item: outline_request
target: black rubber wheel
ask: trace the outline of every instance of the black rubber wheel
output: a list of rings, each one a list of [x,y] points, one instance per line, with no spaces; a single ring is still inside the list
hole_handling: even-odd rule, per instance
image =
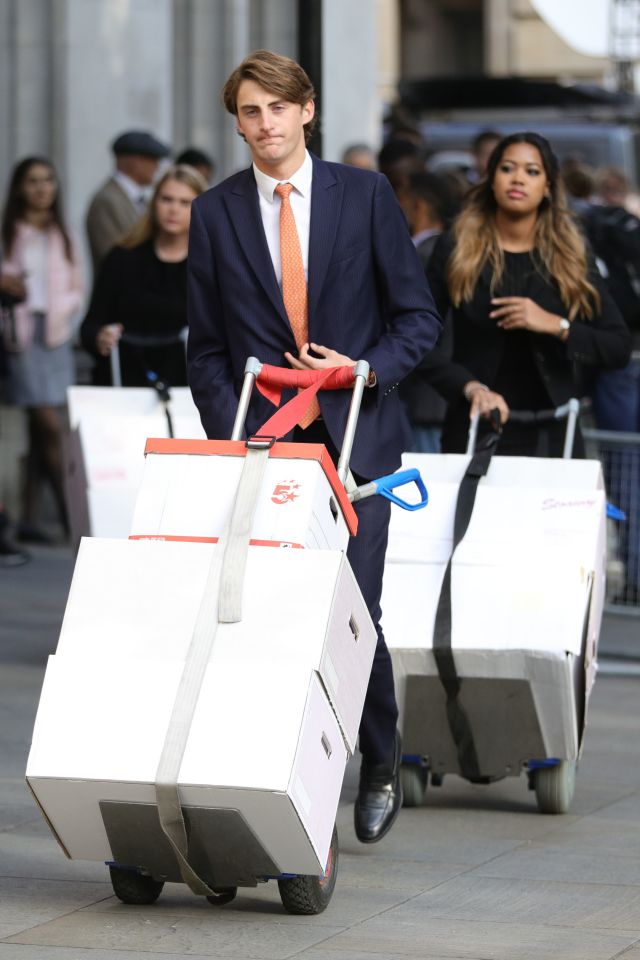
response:
[[[154,903],[158,898],[164,886],[164,882],[155,880],[150,876],[144,875],[133,870],[111,865],[109,868],[111,881],[114,893],[121,902],[130,905],[148,905]]]
[[[428,782],[429,773],[428,768],[413,764],[402,763],[400,769],[400,775],[403,793],[403,807],[420,807],[425,802],[425,794]]]
[[[212,888],[214,891],[214,895],[210,895],[206,897],[207,901],[214,906],[222,906],[234,900],[237,894],[237,887],[227,887],[223,888]]]
[[[540,812],[546,814],[563,814],[568,812],[575,789],[576,761],[562,760],[556,766],[538,768],[535,772],[534,781],[537,803]]]
[[[279,891],[284,908],[288,913],[298,915],[316,915],[324,911],[330,902],[336,883],[338,868],[339,852],[337,831],[334,827],[325,874],[321,876],[304,875],[278,880]]]

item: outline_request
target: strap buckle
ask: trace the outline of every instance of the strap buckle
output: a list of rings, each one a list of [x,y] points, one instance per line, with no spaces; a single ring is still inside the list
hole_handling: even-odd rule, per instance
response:
[[[247,439],[245,444],[248,449],[259,449],[257,450],[271,449],[275,443],[277,439],[275,435],[267,435],[257,434]]]

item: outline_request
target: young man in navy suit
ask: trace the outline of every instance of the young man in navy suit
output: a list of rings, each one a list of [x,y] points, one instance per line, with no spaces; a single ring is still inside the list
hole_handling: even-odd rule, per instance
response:
[[[305,148],[315,122],[313,86],[304,70],[291,59],[260,50],[244,60],[228,78],[222,97],[251,153],[252,165],[201,196],[193,202],[189,251],[189,382],[208,437],[229,438],[247,357],[254,356],[267,363],[304,370],[369,361],[371,371],[352,451],[351,468],[358,483],[396,470],[411,439],[396,387],[436,343],[441,324],[405,221],[387,179],[375,173],[312,158]],[[392,825],[403,803],[399,777],[400,748],[391,661],[380,626],[380,601],[390,507],[382,497],[373,497],[356,504],[360,530],[349,546],[348,556],[378,632],[378,643],[361,722],[359,741],[363,759],[355,811],[355,831],[362,843],[380,840]],[[294,217],[299,266],[306,299],[304,343],[293,330],[285,304],[280,228],[281,198],[279,184],[292,184],[287,199]],[[349,401],[348,390],[319,393],[319,417],[304,430],[298,426],[289,440],[324,443],[335,458],[340,447]],[[255,433],[272,411],[256,390],[247,417],[247,434]]]

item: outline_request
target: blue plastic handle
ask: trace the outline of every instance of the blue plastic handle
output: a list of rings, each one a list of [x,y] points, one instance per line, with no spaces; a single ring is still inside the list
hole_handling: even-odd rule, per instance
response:
[[[413,511],[424,508],[428,502],[428,493],[418,469],[412,468],[407,470],[397,472],[377,479],[373,481],[376,487],[376,492],[398,506],[406,510]],[[413,482],[417,485],[421,498],[419,503],[409,503],[401,499],[393,492],[394,488]]]
[[[626,521],[627,518],[625,512],[619,508],[608,502],[607,501],[606,510],[606,514],[607,518],[619,521]]]

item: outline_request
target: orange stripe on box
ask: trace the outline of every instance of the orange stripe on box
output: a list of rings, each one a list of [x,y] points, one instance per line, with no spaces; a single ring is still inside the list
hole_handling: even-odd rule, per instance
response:
[[[178,542],[211,543],[217,543],[219,538],[212,537],[179,536],[173,535],[152,534],[148,535],[132,535],[127,539],[136,540],[171,541]],[[250,539],[250,545],[257,546],[275,547],[284,548],[304,549],[304,545],[297,543],[285,541],[262,540],[258,539]]]

